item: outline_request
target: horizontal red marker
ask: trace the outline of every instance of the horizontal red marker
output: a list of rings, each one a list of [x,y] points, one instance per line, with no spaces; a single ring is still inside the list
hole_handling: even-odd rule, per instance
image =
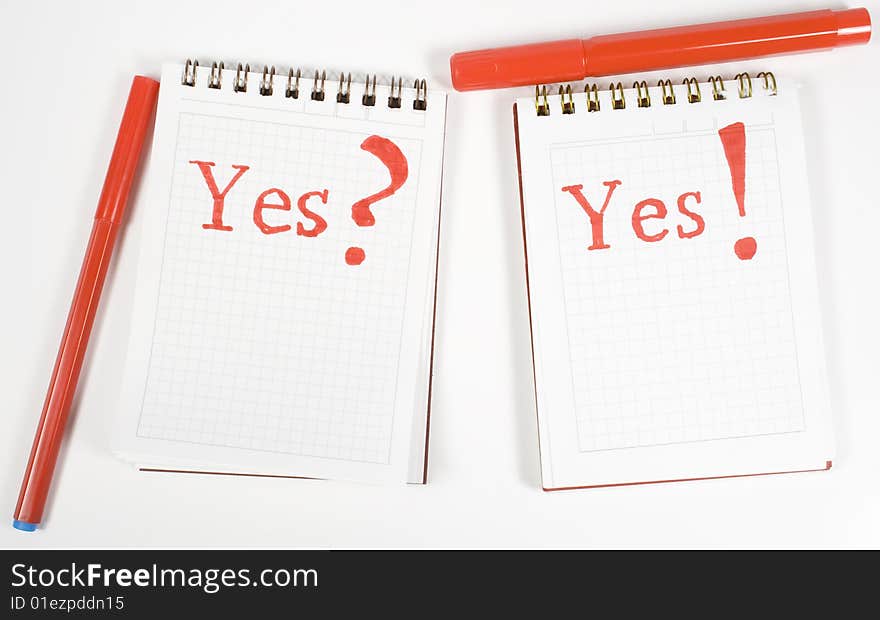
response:
[[[599,36],[588,39],[578,39],[457,53],[450,58],[453,87],[460,91],[510,87],[579,80],[588,77],[623,74],[833,48],[841,46],[868,43],[871,33],[870,15],[865,8],[843,10],[822,10],[757,18]]]

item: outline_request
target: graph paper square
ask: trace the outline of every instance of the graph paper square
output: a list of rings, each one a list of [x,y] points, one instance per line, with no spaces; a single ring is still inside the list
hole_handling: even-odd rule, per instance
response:
[[[704,101],[690,104],[684,86],[672,86],[679,104],[664,105],[660,88],[649,88],[655,106],[635,107],[636,91],[624,88],[625,108],[613,109],[608,91],[599,92],[600,112],[587,112],[576,97],[574,114],[560,114],[561,98],[549,96],[549,116],[537,117],[532,99],[518,99],[516,110],[543,483],[546,489],[825,468],[833,449],[812,240],[812,225],[797,88],[783,84],[777,90],[759,89],[748,98],[732,95],[717,101],[704,97],[712,85],[700,84]],[[743,213],[737,204],[731,168],[719,130],[735,125],[745,128]],[[741,259],[734,247],[749,236],[758,248],[751,258]]]
[[[137,413],[122,432],[135,431],[122,443],[149,461],[202,463],[274,473],[372,479],[382,476],[357,472],[401,470],[400,455],[413,440],[413,455],[423,454],[424,447],[409,435],[419,414],[413,407],[427,387],[416,369],[425,366],[425,334],[430,332],[433,265],[439,203],[439,176],[444,99],[437,96],[432,113],[359,110],[332,102],[290,102],[280,92],[268,97],[181,87],[164,76],[151,175],[158,179],[151,195],[141,262],[141,307],[135,317],[125,399]],[[373,135],[392,142],[406,158],[408,175],[401,188],[371,206],[375,224],[359,227],[352,215],[352,205],[389,185],[389,169],[362,145]],[[218,230],[214,224],[216,201],[204,172],[207,167],[219,194],[243,165],[247,167],[223,198],[222,224],[232,230]],[[349,247],[363,248],[363,264],[349,265],[346,256]],[[306,233],[316,225],[304,208],[323,219],[327,227],[315,236]],[[290,228],[266,234],[256,223],[259,215],[267,226]],[[282,208],[256,208],[260,195],[267,204]]]

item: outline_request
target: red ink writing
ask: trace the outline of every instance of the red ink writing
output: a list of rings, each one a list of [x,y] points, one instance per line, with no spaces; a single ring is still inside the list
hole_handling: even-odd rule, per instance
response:
[[[213,199],[213,203],[212,220],[211,224],[203,224],[203,229],[209,229],[227,231],[233,231],[232,226],[224,226],[222,220],[225,199],[226,195],[239,179],[249,168],[249,166],[243,165],[232,165],[237,171],[221,193],[213,175],[212,167],[216,166],[214,162],[192,160],[188,162],[197,165],[208,187]]]
[[[740,217],[745,217],[745,167],[746,145],[745,127],[741,121],[726,126],[718,131],[730,171],[732,188],[737,205]],[[750,260],[756,254],[757,242],[753,237],[744,237],[735,242],[734,248],[736,255],[742,260]]]
[[[408,177],[408,166],[406,158],[398,147],[388,139],[375,135],[371,135],[361,143],[361,148],[377,157],[388,170],[390,175],[390,181],[387,187],[354,203],[351,208],[351,217],[359,227],[368,227],[375,225],[375,218],[370,208],[375,203],[392,195],[404,184]],[[363,249],[356,247],[350,247],[345,254],[346,263],[350,265],[358,265],[363,262],[365,255]]]
[[[632,216],[632,226],[635,233],[639,239],[648,242],[656,242],[661,240],[670,232],[665,228],[653,235],[645,232],[643,222],[649,219],[658,219],[663,220],[667,214],[667,210],[665,205],[661,200],[654,198],[647,198],[636,204]],[[654,213],[641,214],[646,207],[653,207]]]
[[[292,227],[288,224],[273,226],[269,225],[265,223],[262,213],[264,209],[273,209],[289,211],[291,207],[290,199],[286,193],[279,189],[275,188],[271,188],[266,190],[259,195],[254,206],[253,217],[253,221],[264,234],[274,234],[287,231]],[[281,202],[281,204],[268,203],[264,200],[272,194],[276,194]]]
[[[615,189],[623,183],[619,180],[603,181],[607,189],[603,205],[599,211],[594,209],[583,193],[583,185],[573,185],[562,187],[561,191],[571,194],[589,218],[592,240],[588,250],[599,250],[611,248],[604,238],[604,217]],[[663,240],[669,234],[669,229],[664,227],[657,228],[655,224],[651,231],[646,230],[646,220],[659,220],[664,221],[668,214],[667,206],[660,198],[644,198],[636,204],[631,215],[631,225],[636,237],[645,242],[651,243]],[[676,226],[679,239],[691,239],[703,233],[705,229],[705,221],[699,214],[686,207],[687,199],[692,197],[696,204],[701,204],[701,193],[697,192],[686,192],[678,196],[677,201],[678,211],[694,223],[693,230],[687,230],[680,224]]]
[[[677,227],[678,236],[683,239],[696,237],[702,233],[705,229],[705,223],[703,218],[698,214],[688,209],[685,204],[688,197],[693,197],[696,203],[700,205],[701,199],[701,195],[698,190],[697,192],[688,192],[680,195],[677,200],[678,209],[680,213],[690,218],[696,224],[696,228],[692,231],[686,232],[680,223]]]
[[[306,229],[301,222],[297,223],[296,231],[298,236],[312,237],[316,237],[327,228],[327,223],[325,219],[307,208],[306,204],[309,199],[313,197],[320,197],[322,203],[326,204],[328,199],[329,191],[325,189],[322,191],[314,191],[301,195],[297,202],[297,205],[301,213],[314,223],[312,228]]]
[[[376,157],[388,171],[390,179],[386,187],[351,204],[351,218],[359,228],[375,226],[376,218],[370,207],[396,193],[407,181],[409,172],[407,159],[399,147],[386,138],[372,134],[360,143],[360,149]],[[291,213],[293,201],[290,194],[274,184],[258,194],[253,204],[252,219],[257,229],[267,236],[292,231],[294,222],[283,221],[291,216],[276,212]],[[206,185],[212,200],[211,222],[202,225],[202,229],[232,231],[234,227],[224,223],[224,214],[232,218],[226,210],[227,197],[250,166],[241,164],[233,164],[230,177],[221,191],[215,176],[215,161],[192,160],[188,163],[196,165]],[[296,236],[314,239],[328,229],[328,220],[319,213],[321,205],[327,205],[330,198],[330,189],[308,191],[300,195],[296,202],[297,209],[302,218],[295,223]],[[350,246],[345,253],[345,262],[349,265],[360,265],[365,259],[364,249]],[[232,194],[238,202],[242,200],[241,190],[237,190],[238,195]],[[230,209],[240,208],[242,203],[232,205]]]
[[[364,250],[358,247],[351,247],[346,250],[345,256],[345,260],[348,265],[358,265],[362,263],[365,258],[365,254]]]
[[[583,185],[574,185],[563,187],[561,191],[570,193],[587,214],[590,222],[592,233],[592,242],[588,250],[606,249],[611,247],[604,242],[603,230],[604,214],[614,191],[622,182],[618,180],[602,182],[608,188],[606,194],[604,202],[601,208],[598,212],[594,210],[582,192]]]

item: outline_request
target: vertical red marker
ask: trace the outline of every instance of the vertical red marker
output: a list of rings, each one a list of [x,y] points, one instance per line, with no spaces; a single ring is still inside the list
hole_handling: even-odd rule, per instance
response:
[[[133,81],[95,215],[91,236],[83,262],[42,412],[22,484],[12,526],[23,531],[34,531],[41,521],[70,408],[72,403],[103,285],[140,156],[148,125],[156,104],[159,82],[142,76],[136,76]]]

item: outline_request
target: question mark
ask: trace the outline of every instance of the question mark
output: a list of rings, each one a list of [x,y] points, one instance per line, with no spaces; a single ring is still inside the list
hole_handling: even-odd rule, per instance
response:
[[[377,135],[371,135],[361,143],[360,148],[377,157],[388,170],[390,175],[390,182],[387,187],[354,203],[351,208],[351,217],[358,226],[363,227],[374,226],[375,218],[370,208],[371,205],[392,195],[404,184],[408,177],[408,166],[406,157],[394,143],[387,139]],[[360,265],[365,258],[365,251],[359,247],[349,247],[344,255],[347,265]]]

